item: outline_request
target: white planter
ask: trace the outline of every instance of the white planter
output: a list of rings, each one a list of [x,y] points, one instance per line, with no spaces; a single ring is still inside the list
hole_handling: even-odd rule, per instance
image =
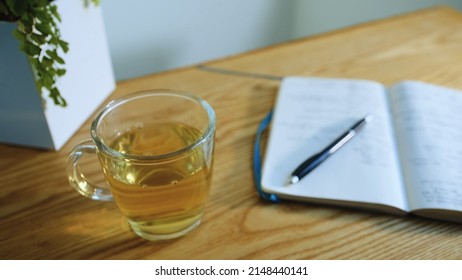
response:
[[[12,36],[12,31],[16,28],[16,24],[0,22],[0,142],[57,150],[61,148],[66,142],[108,96],[115,89],[115,82],[104,27],[101,9],[92,5],[85,9],[83,0],[62,0],[55,2],[62,19],[60,26],[62,38],[69,43],[69,52],[63,56],[67,73],[59,80],[57,84],[62,96],[66,99],[68,106],[64,108],[54,105],[52,100],[48,98],[44,107],[35,86],[35,79],[30,65],[26,57],[19,49],[19,42]]]

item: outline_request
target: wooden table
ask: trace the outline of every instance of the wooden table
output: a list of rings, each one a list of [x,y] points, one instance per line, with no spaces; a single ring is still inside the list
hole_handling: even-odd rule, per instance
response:
[[[94,202],[80,196],[68,184],[65,169],[66,156],[76,143],[89,137],[89,120],[60,152],[51,152],[4,145],[0,145],[0,259],[462,259],[462,225],[409,216],[401,217],[336,208],[287,202],[277,205],[261,201],[254,190],[251,170],[252,146],[257,125],[272,106],[279,82],[274,80],[217,73],[194,66],[188,68],[142,77],[118,83],[117,89],[110,99],[140,90],[155,88],[169,88],[187,91],[205,98],[216,110],[218,120],[213,184],[204,219],[200,227],[186,236],[177,240],[159,243],[144,241],[133,234],[113,203]],[[389,84],[405,79],[415,79],[462,89],[462,14],[444,6],[353,27],[338,31],[279,45],[221,60],[206,63],[207,67],[281,76],[291,75],[372,79]],[[104,182],[96,159],[89,158],[86,171],[94,181]]]

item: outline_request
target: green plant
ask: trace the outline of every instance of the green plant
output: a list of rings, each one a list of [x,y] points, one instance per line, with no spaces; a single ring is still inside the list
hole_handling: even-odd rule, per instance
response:
[[[42,98],[44,90],[48,91],[48,95],[54,102],[54,104],[64,107],[67,105],[66,101],[61,95],[59,90],[56,85],[56,81],[66,73],[65,64],[62,54],[68,52],[69,46],[67,42],[61,38],[58,24],[61,20],[57,7],[52,0],[0,0],[0,20],[13,22],[17,22],[17,28],[13,33],[14,37],[20,41],[20,50],[26,54],[33,68],[36,75],[36,88]],[[83,0],[87,7],[91,1],[97,6],[100,0]]]

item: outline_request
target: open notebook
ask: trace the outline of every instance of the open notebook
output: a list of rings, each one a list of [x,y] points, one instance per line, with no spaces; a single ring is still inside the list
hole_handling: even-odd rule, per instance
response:
[[[406,81],[388,88],[377,82],[362,80],[289,77],[282,81],[275,107],[263,167],[261,185],[264,192],[274,194],[282,198],[370,209],[399,214],[412,213],[433,218],[462,222],[462,92],[439,86],[413,81]],[[298,165],[312,155],[324,148],[356,122],[369,113],[373,118],[359,134],[299,182],[290,186],[286,185],[287,179]]]

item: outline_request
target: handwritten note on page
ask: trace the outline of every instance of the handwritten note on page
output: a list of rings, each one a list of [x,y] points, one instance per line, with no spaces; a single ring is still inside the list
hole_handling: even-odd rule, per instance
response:
[[[399,150],[401,155],[404,178],[408,191],[411,210],[423,208],[435,208],[462,211],[462,115],[461,111],[462,105],[462,95],[459,91],[419,82],[408,81],[396,85],[391,92],[391,101],[394,108],[393,112],[398,139]]]

